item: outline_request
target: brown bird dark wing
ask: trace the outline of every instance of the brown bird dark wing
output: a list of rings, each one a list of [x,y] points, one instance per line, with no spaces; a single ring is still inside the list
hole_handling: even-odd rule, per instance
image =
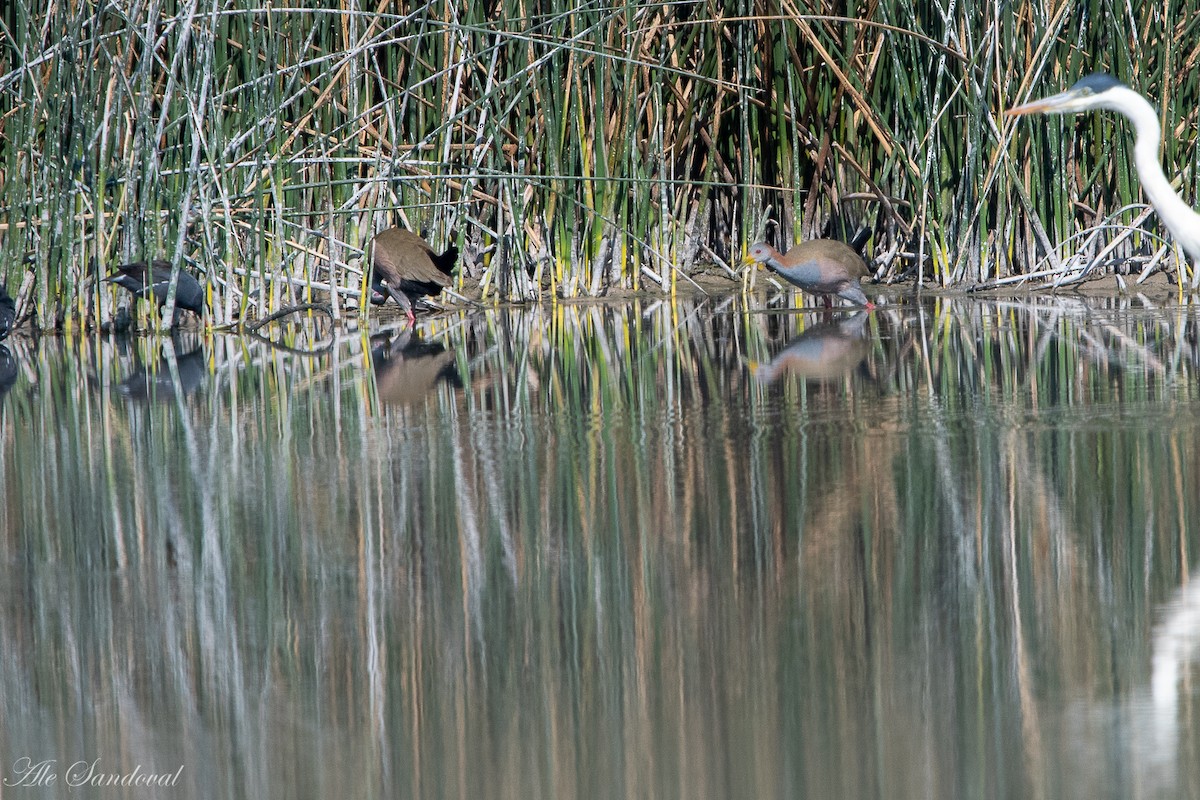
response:
[[[439,288],[451,285],[450,271],[457,256],[457,249],[452,247],[441,255],[436,254],[428,243],[415,233],[399,228],[392,228],[382,232],[375,237],[373,244],[372,262],[376,277],[397,288],[403,282],[422,284],[433,284]]]
[[[867,277],[868,270],[861,256],[849,246],[839,241],[834,240],[818,239],[801,243],[788,252],[787,257],[807,260],[814,259],[821,263],[823,276],[828,281],[834,281]]]

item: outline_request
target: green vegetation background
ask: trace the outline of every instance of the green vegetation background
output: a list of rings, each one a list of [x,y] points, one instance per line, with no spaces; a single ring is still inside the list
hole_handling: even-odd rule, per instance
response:
[[[596,294],[609,287],[670,290],[705,264],[736,272],[745,243],[766,235],[781,244],[817,235],[847,239],[865,226],[873,232],[867,249],[881,278],[963,285],[1030,271],[1061,242],[1141,199],[1132,165],[1130,132],[1115,116],[1009,120],[1001,112],[1020,101],[1061,90],[1087,72],[1105,69],[1150,97],[1164,119],[1164,161],[1189,201],[1197,196],[1200,23],[1194,0],[1125,5],[1102,0],[1014,2],[739,2],[607,3],[527,2],[331,3],[307,9],[188,0],[10,2],[0,12],[0,283],[26,285],[40,324],[84,318],[100,295],[93,275],[121,261],[157,256],[195,264],[211,288],[213,321],[264,313],[334,288],[335,313],[344,313],[363,286],[361,250],[376,229],[399,223],[424,232],[437,247],[458,243],[472,291],[503,299]],[[1157,244],[1142,237],[1117,255]]]

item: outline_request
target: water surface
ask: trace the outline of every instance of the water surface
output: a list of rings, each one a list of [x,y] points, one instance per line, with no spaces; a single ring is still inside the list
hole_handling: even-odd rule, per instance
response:
[[[0,357],[0,532],[0,766],[12,797],[880,797],[895,798],[1200,796],[1194,656],[1200,632],[1200,595],[1188,578],[1200,546],[1200,356],[1194,310],[1049,298],[1017,303],[943,300],[896,304],[871,315],[819,314],[711,298],[672,304],[562,305],[426,318],[417,332],[308,329],[275,332],[280,344],[234,338],[8,340]],[[88,772],[175,775],[171,789],[67,787]]]

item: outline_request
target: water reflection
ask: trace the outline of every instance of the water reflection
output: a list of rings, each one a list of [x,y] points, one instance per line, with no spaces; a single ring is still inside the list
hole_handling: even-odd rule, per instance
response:
[[[139,362],[130,375],[117,385],[117,393],[137,402],[169,402],[195,392],[207,376],[207,360],[203,347],[197,343],[190,351],[176,357],[174,340],[164,340],[162,354],[157,361],[149,364]]]
[[[1188,578],[1200,519],[1200,388],[1193,311],[1050,301],[1019,303],[932,300],[854,317],[766,313],[734,303],[565,305],[432,318],[414,335],[320,330],[321,354],[232,337],[175,346],[151,340],[45,340],[20,353],[22,375],[0,409],[3,560],[0,564],[0,765],[30,758],[101,759],[109,771],[185,771],[174,796],[380,794],[510,797],[631,796],[1127,797],[1200,794],[1200,740],[1194,728],[1195,603]],[[817,381],[809,369],[780,369],[765,386],[748,365],[820,362],[807,349],[851,352]],[[187,402],[127,403],[122,386],[142,364],[146,397],[187,397]],[[196,356],[200,378],[184,381],[184,361]]]
[[[445,382],[456,388],[461,388],[462,384],[455,366],[455,353],[438,342],[427,342],[407,328],[397,336],[390,333],[371,337],[371,362],[375,373],[376,393],[380,401],[385,404],[406,405],[422,399],[440,383]]]
[[[771,383],[782,375],[789,374],[817,381],[841,378],[862,363],[870,348],[866,328],[869,314],[862,311],[843,319],[822,321],[795,337],[767,365],[759,365],[753,372],[760,382]]]

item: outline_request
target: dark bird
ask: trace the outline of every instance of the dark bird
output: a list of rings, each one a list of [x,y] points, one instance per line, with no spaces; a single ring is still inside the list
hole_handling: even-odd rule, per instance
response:
[[[1097,73],[1082,78],[1066,91],[1009,109],[1007,115],[1016,116],[1034,113],[1051,114],[1076,114],[1095,109],[1115,111],[1130,121],[1134,128],[1134,165],[1146,194],[1161,220],[1195,266],[1200,268],[1200,216],[1175,192],[1158,159],[1161,136],[1161,127],[1158,116],[1149,102],[1141,95],[1107,74]]]
[[[390,294],[404,311],[410,325],[415,322],[413,302],[424,296],[435,296],[451,283],[451,273],[458,256],[457,246],[452,245],[439,256],[420,235],[400,228],[390,228],[376,235],[372,242],[371,303],[382,305]]]
[[[821,296],[826,307],[832,307],[832,295],[869,309],[875,309],[874,304],[866,298],[859,281],[869,274],[863,259],[849,246],[837,240],[818,239],[804,242],[793,247],[784,255],[764,241],[750,246],[746,261],[764,265],[804,291]]]
[[[15,320],[15,304],[13,299],[8,295],[3,286],[0,286],[0,339],[5,339],[11,330]]]
[[[163,260],[153,260],[149,266],[144,262],[136,262],[119,266],[117,272],[104,279],[125,288],[139,298],[152,299],[160,309],[166,304],[172,273],[171,263]],[[178,274],[175,301],[176,307],[191,311],[198,316],[203,315],[204,299],[204,291],[199,282],[189,273],[181,269]]]
[[[11,389],[16,382],[19,372],[18,363],[6,346],[0,345],[0,400],[2,400]]]

